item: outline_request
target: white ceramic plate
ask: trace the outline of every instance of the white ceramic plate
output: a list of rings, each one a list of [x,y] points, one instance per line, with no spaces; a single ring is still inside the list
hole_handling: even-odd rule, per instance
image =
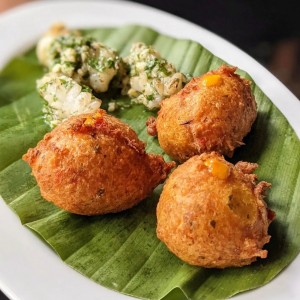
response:
[[[253,59],[233,45],[212,33],[198,26],[174,16],[145,6],[123,1],[107,1],[39,1],[24,5],[0,15],[0,69],[4,66],[10,58],[32,46],[43,32],[54,22],[61,21],[70,27],[122,26],[123,24],[134,23],[150,26],[160,32],[168,34],[178,38],[188,38],[199,42],[215,54],[229,63],[247,71],[287,118],[300,138],[300,101],[280,82],[270,73]],[[95,299],[133,299],[102,287],[81,275],[62,262],[60,258],[45,244],[28,229],[21,224],[18,218],[0,198],[0,289],[13,300],[58,299],[70,300]],[[238,295],[235,299],[251,299],[255,297],[259,299],[300,299],[300,287],[298,283],[300,274],[300,255],[295,261],[270,283],[263,287]]]

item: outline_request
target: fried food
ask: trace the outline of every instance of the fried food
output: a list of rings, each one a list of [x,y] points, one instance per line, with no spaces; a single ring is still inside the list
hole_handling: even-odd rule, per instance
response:
[[[235,148],[243,144],[242,139],[249,132],[257,114],[255,100],[251,93],[250,84],[248,80],[243,79],[238,75],[234,73],[237,68],[224,65],[218,69],[207,73],[200,77],[194,78],[179,92],[169,98],[162,101],[160,110],[156,122],[159,143],[165,152],[177,161],[182,162],[193,156],[204,152],[217,151],[224,155],[231,157]]]
[[[149,195],[156,186],[164,180],[174,164],[165,162],[160,155],[146,154],[144,144],[138,138],[136,134],[128,125],[109,115],[102,109],[93,114],[87,114],[71,117],[59,125],[51,132],[45,135],[44,139],[33,149],[29,149],[23,158],[30,166],[40,188],[41,194],[45,199],[70,212],[85,215],[95,215],[122,211],[135,205]]]
[[[166,182],[157,207],[157,235],[175,255],[189,264],[210,268],[222,268],[234,266],[238,267],[250,264],[258,258],[266,258],[268,251],[262,249],[265,244],[269,242],[268,227],[275,215],[272,211],[268,209],[263,199],[263,191],[271,186],[266,182],[256,183],[256,176],[252,172],[257,168],[257,164],[242,162],[238,162],[235,166],[228,162],[219,154],[212,152],[194,156],[174,170]]]

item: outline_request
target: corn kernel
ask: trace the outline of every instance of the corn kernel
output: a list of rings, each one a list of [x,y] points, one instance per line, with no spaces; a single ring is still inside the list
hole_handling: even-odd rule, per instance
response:
[[[221,86],[219,85],[223,84],[223,80],[221,76],[216,74],[211,74],[213,75],[208,75],[204,76],[204,78],[202,80],[203,84],[208,87],[215,86]]]
[[[84,125],[89,126],[94,126],[96,121],[94,121],[96,120],[90,117],[87,117],[85,121],[84,120]]]
[[[97,119],[98,118],[102,118],[104,114],[105,113],[101,110],[98,110],[93,116],[93,118]]]
[[[212,175],[217,177],[221,179],[226,179],[229,175],[230,169],[228,165],[217,159],[209,159],[204,162],[204,163],[208,168]]]

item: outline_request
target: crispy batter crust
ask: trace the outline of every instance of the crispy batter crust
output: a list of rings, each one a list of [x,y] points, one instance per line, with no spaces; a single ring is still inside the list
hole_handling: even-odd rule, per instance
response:
[[[72,117],[58,126],[51,132],[45,135],[44,139],[34,148],[29,150],[22,158],[32,167],[32,172],[36,179],[41,191],[42,196],[47,200],[72,213],[87,215],[94,215],[122,211],[135,205],[149,195],[156,186],[164,180],[174,164],[165,162],[161,156],[157,155],[146,154],[144,145],[138,138],[135,132],[127,125],[100,110],[95,114],[88,114]]]
[[[249,131],[256,117],[256,103],[254,98],[251,93],[250,84],[248,80],[243,79],[238,75],[234,73],[236,68],[223,65],[218,69],[205,74],[200,77],[194,78],[178,93],[161,102],[161,106],[156,123],[159,142],[164,151],[176,160],[182,162],[195,155],[211,151],[217,151],[230,157],[233,153],[235,148],[243,144],[242,140]],[[221,75],[222,84],[214,86],[206,86],[202,83],[205,75]]]
[[[147,129],[147,133],[152,136],[156,136],[157,134],[156,121],[155,117],[151,116],[147,119],[146,123]]]
[[[157,208],[157,235],[167,246],[170,251],[189,264],[211,268],[223,268],[233,266],[242,266],[247,265],[259,258],[267,258],[267,250],[262,249],[265,244],[269,242],[268,227],[275,215],[272,211],[267,209],[266,204],[263,199],[263,191],[271,185],[263,181],[256,185],[256,177],[251,173],[258,166],[254,164],[241,162],[235,166],[225,161],[223,157],[214,152],[193,157],[177,168],[169,177],[163,189]],[[221,179],[213,175],[207,166],[207,160],[214,158],[229,167],[229,176],[225,179]]]

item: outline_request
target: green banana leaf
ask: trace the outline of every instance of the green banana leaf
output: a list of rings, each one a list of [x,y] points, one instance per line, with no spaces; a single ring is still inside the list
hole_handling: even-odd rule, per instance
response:
[[[135,297],[147,299],[222,299],[266,284],[288,265],[299,254],[300,244],[300,175],[300,141],[285,118],[254,82],[252,87],[258,104],[258,117],[251,132],[245,139],[246,145],[237,150],[232,161],[244,160],[259,163],[257,174],[260,180],[271,182],[273,186],[267,199],[269,207],[275,210],[277,217],[270,227],[271,241],[265,248],[270,252],[267,259],[258,261],[247,267],[220,270],[199,268],[187,265],[172,254],[167,249],[155,236],[156,220],[155,209],[161,190],[161,186],[156,189],[151,197],[132,209],[121,213],[92,217],[78,216],[61,210],[41,198],[39,190],[28,166],[21,158],[28,148],[34,146],[50,128],[42,122],[42,101],[35,89],[35,82],[44,72],[43,68],[38,64],[34,49],[11,60],[0,74],[0,193],[4,200],[17,214],[23,224],[39,234],[57,253],[65,263],[89,278],[106,287]],[[141,41],[152,45],[181,71],[196,76],[219,66],[223,61],[195,42],[188,40],[180,40],[160,34],[149,28],[132,25],[119,28],[103,28],[87,30],[84,32],[120,51],[120,55],[127,55],[132,42]],[[144,122],[152,114],[139,105],[132,105],[127,108],[120,109],[114,114],[133,127],[143,141],[147,143],[147,151],[163,154],[156,139],[147,135]],[[129,104],[127,98],[114,98],[121,103]],[[245,72],[239,70],[240,75],[250,78]]]

